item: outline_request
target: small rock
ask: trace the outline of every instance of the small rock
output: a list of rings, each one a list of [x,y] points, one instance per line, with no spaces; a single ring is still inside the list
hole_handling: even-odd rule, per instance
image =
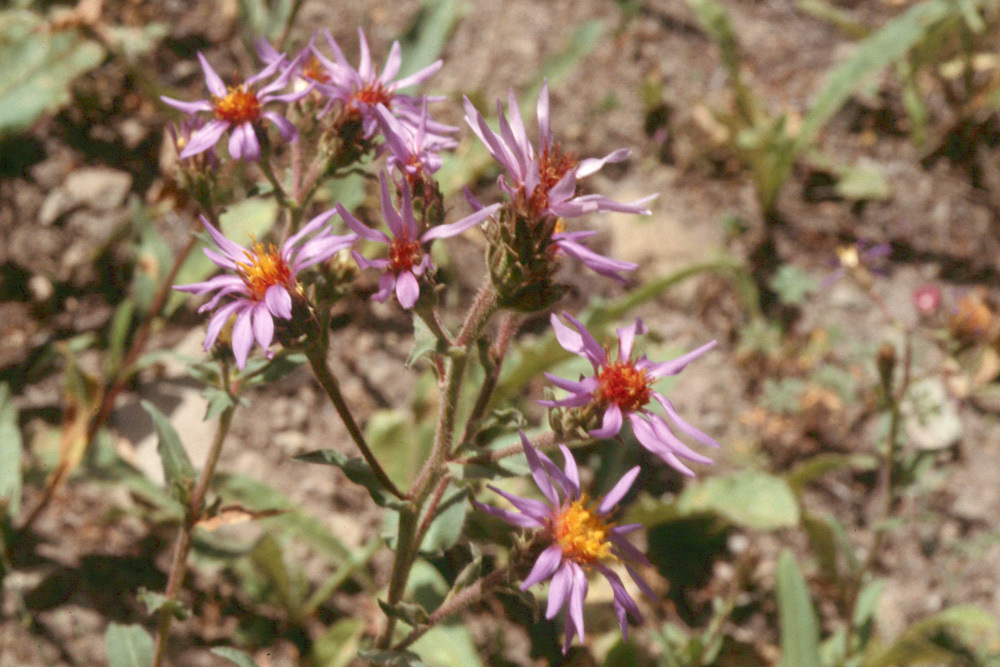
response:
[[[111,210],[123,204],[132,183],[132,177],[128,173],[102,168],[89,168],[77,170],[71,173],[64,183],[63,188],[75,205],[85,205],[93,209],[101,211]]]
[[[28,283],[28,287],[33,299],[39,303],[47,301],[52,296],[54,289],[51,280],[44,276],[36,274],[29,279]]]

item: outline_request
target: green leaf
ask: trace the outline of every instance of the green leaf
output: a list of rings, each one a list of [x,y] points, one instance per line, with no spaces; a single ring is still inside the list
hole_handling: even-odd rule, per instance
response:
[[[364,633],[365,623],[359,618],[348,617],[340,620],[335,623],[313,644],[312,653],[313,662],[324,667],[347,667],[356,657],[360,640]]]
[[[702,512],[714,512],[739,525],[754,529],[765,530],[796,527],[800,518],[799,507],[794,494],[784,479],[766,473],[747,471],[730,476],[709,478],[686,488],[677,501],[677,510],[683,514],[690,514]]]
[[[852,454],[823,453],[811,457],[796,464],[784,477],[794,491],[798,493],[807,485],[826,474],[839,469],[848,468],[858,471],[868,471],[873,470],[877,467],[878,463],[874,457],[864,454]]]
[[[109,661],[109,667],[150,667],[153,661],[154,653],[154,647],[152,638],[143,627],[136,625],[122,625],[111,622],[105,634],[105,640]]]
[[[460,3],[455,0],[425,0],[401,44],[403,64],[400,73],[400,77],[405,77],[429,65],[439,58],[450,36],[463,12]]]
[[[795,139],[794,152],[798,154],[811,145],[819,132],[859,87],[884,68],[902,57],[925,36],[929,26],[945,17],[949,12],[948,2],[944,0],[924,0],[889,22],[881,29],[859,42],[854,54],[828,74],[824,87],[815,100],[805,118]]]
[[[784,549],[779,556],[777,567],[777,590],[781,629],[781,642],[782,652],[781,667],[821,667],[819,652],[819,632],[818,623],[805,580],[797,564],[794,556],[788,549]]]
[[[436,516],[430,525],[419,548],[422,554],[429,555],[436,555],[453,546],[461,538],[469,505],[466,501],[468,491],[461,489],[452,492],[442,499]]]
[[[158,451],[163,467],[166,481],[171,488],[188,489],[196,476],[195,470],[180,440],[179,435],[165,415],[149,401],[143,400],[140,405],[152,416],[158,436]]]
[[[181,620],[187,617],[187,612],[183,606],[179,601],[169,599],[165,595],[155,592],[150,591],[144,588],[140,588],[137,597],[146,607],[147,613],[151,616],[155,615],[161,610],[166,610],[175,617]]]
[[[778,270],[771,282],[771,286],[784,304],[797,305],[803,303],[806,297],[815,291],[819,285],[819,280],[791,264],[784,264]]]
[[[862,663],[864,667],[893,667],[897,665],[911,665],[933,663],[949,663],[960,662],[966,665],[968,656],[976,646],[982,646],[989,634],[997,632],[997,620],[990,614],[969,604],[950,608],[915,622],[886,647],[872,647]]]
[[[340,468],[351,481],[366,488],[374,501],[380,506],[398,508],[402,504],[384,488],[370,467],[363,459],[355,457],[348,457],[342,453],[335,450],[325,449],[327,450],[319,450],[296,456],[294,458],[303,462],[334,466]]]
[[[366,651],[359,651],[358,656],[368,664],[384,667],[430,667],[420,660],[420,656],[410,651],[368,650]]]
[[[890,188],[878,165],[869,161],[862,161],[855,165],[846,167],[841,170],[840,178],[835,186],[836,194],[845,199],[855,201],[880,201],[890,198]]]
[[[413,319],[414,329],[414,341],[413,346],[405,364],[407,368],[411,367],[421,358],[429,355],[438,348],[438,339],[425,322],[421,316],[414,315]]]
[[[212,653],[225,659],[235,664],[239,667],[259,667],[258,663],[249,655],[236,649],[228,647],[216,647],[211,649]]]
[[[0,12],[0,136],[28,128],[43,112],[56,110],[70,101],[70,86],[76,78],[102,64],[106,54],[105,49],[95,42],[84,38],[77,30],[70,28],[55,30],[38,15],[29,11],[8,10]]]
[[[22,465],[23,447],[22,438],[18,425],[18,414],[11,398],[8,385],[4,382],[0,387],[0,510],[4,510],[7,515],[14,518],[20,510],[22,481]]]

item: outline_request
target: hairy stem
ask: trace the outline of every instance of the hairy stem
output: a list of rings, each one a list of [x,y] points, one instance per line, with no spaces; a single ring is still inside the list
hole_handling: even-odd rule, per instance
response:
[[[326,352],[325,345],[309,345],[306,350],[307,357],[317,379],[330,399],[359,450],[382,486],[393,495],[400,499],[405,499],[405,495],[398,489],[388,476],[367,444],[357,423],[354,419],[341,393],[338,381],[330,370],[326,360]]]
[[[235,409],[235,404],[225,409],[221,415],[214,439],[204,466],[192,492],[184,521],[176,540],[166,589],[164,595],[168,603],[176,600],[186,572],[188,555],[190,550],[194,528],[202,518],[204,510],[204,499],[215,470]],[[169,604],[158,611],[153,667],[160,667],[163,660],[173,614]]]

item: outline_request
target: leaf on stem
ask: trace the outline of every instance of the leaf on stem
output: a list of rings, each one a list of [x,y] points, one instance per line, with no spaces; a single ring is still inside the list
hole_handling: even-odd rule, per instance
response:
[[[342,470],[349,480],[367,489],[374,502],[380,506],[396,509],[401,509],[406,505],[384,488],[371,468],[363,459],[355,457],[349,457],[335,450],[326,449],[311,452],[293,457],[297,460],[310,463],[335,466]]]
[[[780,667],[820,667],[818,621],[810,599],[807,585],[794,556],[788,549],[784,549],[779,556],[777,568],[777,591],[780,616],[782,657]]]
[[[152,664],[154,655],[154,647],[152,637],[140,625],[123,625],[111,622],[105,634],[105,640],[109,661],[109,667],[148,667]]]
[[[181,442],[179,434],[164,414],[150,402],[144,400],[140,404],[150,415],[154,422],[158,437],[158,451],[162,464],[166,481],[174,493],[182,493],[181,501],[193,483],[196,476],[196,472]]]

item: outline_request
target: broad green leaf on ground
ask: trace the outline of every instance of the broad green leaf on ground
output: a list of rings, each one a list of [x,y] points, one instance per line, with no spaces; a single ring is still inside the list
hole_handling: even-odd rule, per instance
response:
[[[0,384],[0,511],[14,517],[19,513],[21,498],[23,444],[18,424],[18,416],[17,411],[11,399],[9,388],[6,384]]]
[[[142,401],[141,405],[150,415],[154,422],[158,437],[158,451],[168,486],[184,489],[194,482],[196,473],[176,430],[165,415],[149,401]]]
[[[365,629],[365,624],[360,618],[348,617],[340,620],[335,623],[313,644],[312,657],[315,663],[327,667],[346,667],[357,657],[358,646]]]
[[[249,655],[236,649],[228,647],[218,647],[210,649],[212,653],[221,657],[235,664],[239,667],[259,667],[258,663]]]
[[[794,556],[789,550],[785,549],[780,554],[777,566],[777,590],[780,619],[782,656],[780,667],[821,667],[819,651],[819,632],[818,623],[806,583]]]
[[[853,55],[832,70],[827,76],[824,87],[814,101],[795,138],[794,151],[797,155],[812,143],[821,129],[840,109],[855,91],[881,70],[901,58],[926,35],[930,25],[946,16],[949,10],[947,0],[924,0],[889,22],[882,28],[859,42]]]
[[[136,625],[123,625],[111,622],[105,634],[105,639],[109,662],[109,667],[150,667],[153,661],[154,647],[152,638],[143,627]]]
[[[54,30],[36,13],[25,10],[0,10],[0,136],[26,129],[43,112],[56,110],[70,101],[70,85],[76,78],[100,65],[106,56],[105,49],[95,42],[84,38],[77,30],[70,28]]]
[[[676,501],[679,513],[687,515],[703,512],[714,512],[736,524],[750,528],[764,530],[794,527],[798,525],[800,516],[798,503],[788,483],[782,478],[761,472],[746,471],[726,477],[712,477],[688,486]]]

